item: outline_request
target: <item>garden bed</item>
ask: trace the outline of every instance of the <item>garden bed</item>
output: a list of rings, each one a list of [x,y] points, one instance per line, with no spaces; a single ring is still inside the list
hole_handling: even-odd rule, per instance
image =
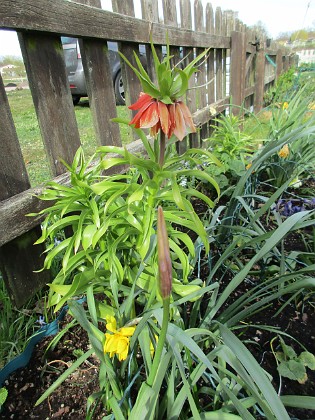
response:
[[[43,419],[54,418],[67,418],[86,419],[86,403],[89,396],[99,390],[98,374],[99,362],[97,358],[92,357],[71,375],[42,403],[35,408],[35,403],[38,399],[47,389],[90,345],[86,332],[78,324],[65,333],[53,350],[47,350],[53,337],[48,337],[36,346],[31,360],[28,366],[15,372],[5,383],[8,393],[8,397],[0,416],[4,419],[35,418]],[[274,340],[277,335],[276,329],[287,334],[286,343],[294,348],[297,354],[302,350],[300,344],[315,355],[315,309],[312,300],[302,297],[286,306],[276,317],[275,315],[284,303],[283,299],[278,300],[250,318],[245,327],[236,332],[259,363],[272,377],[273,387],[282,395],[315,395],[315,371],[307,370],[308,379],[305,383],[301,384],[296,381],[279,376],[276,359],[273,351],[279,348],[279,340]],[[252,287],[256,285],[259,279],[253,277],[247,281],[243,282],[240,286],[231,296],[225,306],[232,304],[235,299],[244,294]],[[306,251],[300,233],[289,236],[286,241],[286,252],[292,249]],[[315,410],[307,410],[289,408],[288,412],[291,418],[303,420],[315,418]],[[94,419],[100,419],[107,413],[99,405],[94,414]],[[200,213],[204,212],[206,207],[202,202],[196,201],[194,207]],[[66,318],[60,325],[61,329],[67,326],[72,319],[68,314]],[[208,275],[208,269],[206,265],[200,274],[206,279]],[[228,276],[220,283],[223,289],[230,280]],[[274,327],[274,331],[267,330],[265,326]]]

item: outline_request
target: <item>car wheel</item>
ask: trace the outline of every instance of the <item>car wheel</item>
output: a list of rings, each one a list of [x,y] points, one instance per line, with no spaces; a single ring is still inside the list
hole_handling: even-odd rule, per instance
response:
[[[80,100],[80,96],[72,96],[73,105],[77,105],[78,104]]]
[[[119,71],[116,76],[114,86],[115,90],[116,102],[117,105],[125,105],[125,95],[121,71]]]

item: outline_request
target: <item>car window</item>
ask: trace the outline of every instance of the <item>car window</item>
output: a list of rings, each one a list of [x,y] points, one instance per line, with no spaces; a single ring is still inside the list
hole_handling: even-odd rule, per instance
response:
[[[70,44],[75,44],[77,41],[77,39],[73,37],[63,37],[65,36],[61,37],[61,41],[63,45]]]

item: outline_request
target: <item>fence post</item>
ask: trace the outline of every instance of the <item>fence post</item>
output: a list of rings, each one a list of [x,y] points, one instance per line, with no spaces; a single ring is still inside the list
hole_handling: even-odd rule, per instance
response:
[[[231,36],[231,54],[230,77],[230,92],[232,104],[236,106],[231,109],[234,115],[240,115],[240,108],[244,102],[245,94],[245,79],[246,57],[246,34],[243,32],[232,31]]]
[[[256,113],[257,112],[261,111],[261,110],[263,106],[264,86],[265,74],[265,53],[264,49],[262,49],[257,52],[256,56],[255,73],[255,82],[256,80],[255,87],[254,109]]]

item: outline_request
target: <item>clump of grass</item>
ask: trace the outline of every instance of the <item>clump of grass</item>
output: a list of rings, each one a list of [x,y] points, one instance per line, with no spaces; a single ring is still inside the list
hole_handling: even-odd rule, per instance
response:
[[[5,286],[4,281],[0,272],[0,307],[1,311],[0,328],[0,369],[4,367],[8,362],[23,352],[28,342],[28,339],[40,328],[39,315],[43,316],[45,322],[49,322],[53,319],[53,315],[52,311],[47,312],[46,307],[47,290],[43,289],[39,292],[25,305],[21,309],[17,309],[11,301]]]

